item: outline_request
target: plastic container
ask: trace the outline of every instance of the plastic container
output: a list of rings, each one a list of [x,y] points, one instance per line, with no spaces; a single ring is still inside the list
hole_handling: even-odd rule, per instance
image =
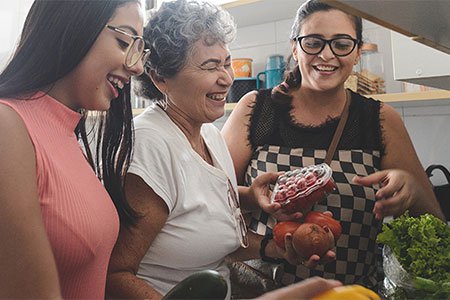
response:
[[[284,78],[284,73],[286,65],[284,59],[283,55],[277,55],[272,55],[267,58],[266,66],[265,70],[257,74],[258,81],[264,81],[264,88],[270,88],[274,87],[282,82]],[[261,79],[263,75],[264,79]]]
[[[249,58],[235,58],[237,59],[232,59],[232,66],[234,73],[235,77],[241,78],[246,77],[252,77],[252,64],[253,60]]]
[[[327,164],[323,163],[324,164],[314,165],[286,172],[278,178],[272,194],[271,201],[280,203],[287,212],[291,213],[299,211],[304,212],[308,211],[316,203],[317,203],[323,199],[336,188],[335,184],[332,178],[332,170]]]
[[[383,56],[378,50],[377,44],[367,43],[362,45],[361,52],[361,56],[358,69],[356,73],[358,77],[358,92],[366,95],[369,94],[376,94],[385,93],[385,84],[384,73]]]

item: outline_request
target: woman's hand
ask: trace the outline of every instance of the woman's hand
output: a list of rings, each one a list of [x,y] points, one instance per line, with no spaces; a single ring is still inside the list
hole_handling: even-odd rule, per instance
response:
[[[353,183],[365,186],[371,186],[379,183],[380,188],[375,195],[378,201],[375,204],[373,211],[377,219],[381,219],[387,216],[399,216],[414,205],[418,199],[424,197],[422,187],[412,175],[405,171],[397,169],[391,169],[387,170],[383,170],[364,177],[356,176],[353,179]]]
[[[273,237],[275,244],[279,247],[278,254],[284,257],[285,253],[280,249],[285,249],[292,244],[292,236],[301,225],[302,222],[289,221],[287,222],[278,222],[272,230]],[[318,264],[325,264],[335,259],[335,252],[330,249],[321,257],[318,255],[312,255],[308,260],[300,259],[300,263],[313,270]],[[308,213],[304,222],[310,223],[314,223],[319,226],[331,226],[330,222],[326,218],[332,218],[332,212],[328,211],[322,213],[314,212]],[[299,264],[299,260],[296,254],[288,253],[290,252],[286,250],[288,258],[284,258],[294,264]],[[336,237],[331,228],[328,232],[328,240],[333,242],[333,247],[336,242]],[[301,247],[305,247],[308,243],[304,244],[297,240],[297,250]],[[340,227],[339,222],[335,221],[339,226],[339,236],[340,234]],[[338,229],[335,225],[336,231]],[[311,214],[317,214],[314,216]]]
[[[293,235],[290,233],[286,233],[285,238],[285,249],[281,248],[277,246],[274,240],[270,243],[267,246],[266,254],[270,257],[276,257],[285,259],[289,264],[294,265],[303,265],[310,269],[314,269],[318,264],[325,264],[336,259],[336,255],[333,250],[329,250],[322,258],[318,255],[314,254],[307,260],[302,257],[298,255],[293,246]],[[270,255],[274,252],[275,254]]]
[[[271,300],[294,299],[310,299],[326,291],[331,289],[343,285],[339,281],[333,280],[328,280],[318,277],[313,277],[291,285],[273,291],[262,295],[262,296],[256,299],[261,300]]]
[[[261,209],[270,214],[279,221],[283,221],[299,219],[303,216],[301,212],[298,212],[289,214],[284,211],[280,203],[272,202],[270,200],[272,193],[270,189],[270,184],[275,184],[277,178],[284,172],[279,172],[275,173],[271,172],[262,174],[255,178],[252,184],[249,188],[248,195],[252,202],[257,204]]]

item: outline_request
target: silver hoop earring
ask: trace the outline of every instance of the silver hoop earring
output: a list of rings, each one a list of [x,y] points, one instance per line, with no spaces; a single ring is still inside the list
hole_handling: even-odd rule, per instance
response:
[[[167,110],[168,102],[168,95],[165,93],[163,93],[163,99],[159,99],[157,103],[165,112]]]

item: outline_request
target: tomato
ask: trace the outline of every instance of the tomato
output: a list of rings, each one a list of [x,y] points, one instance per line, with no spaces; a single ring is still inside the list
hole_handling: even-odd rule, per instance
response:
[[[300,198],[296,200],[295,204],[296,204],[295,210],[298,211],[305,212],[311,209],[311,207],[315,204],[319,202],[324,198],[325,194],[322,189],[323,188],[321,188],[314,191],[310,194],[306,196]]]
[[[277,223],[273,229],[273,237],[275,242],[277,246],[283,249],[285,249],[285,243],[284,239],[286,234],[289,233],[293,234],[296,230],[301,224],[302,223],[291,221],[283,221],[285,222],[281,222]]]
[[[338,240],[342,232],[342,228],[340,224],[337,220],[326,214],[320,212],[314,211],[310,211],[307,215],[305,219],[305,223],[313,223],[318,225],[322,227],[325,226],[330,227],[328,228],[332,231],[335,241],[337,241]]]

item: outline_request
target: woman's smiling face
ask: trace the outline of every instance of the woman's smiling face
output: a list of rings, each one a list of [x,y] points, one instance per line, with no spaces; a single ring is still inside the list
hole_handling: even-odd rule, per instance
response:
[[[311,55],[306,53],[302,50],[297,42],[292,42],[292,49],[294,57],[298,62],[302,77],[302,86],[310,89],[324,91],[334,89],[344,84],[346,80],[351,73],[354,65],[359,62],[360,50],[357,46],[348,56],[335,56],[327,43],[321,52],[315,55]],[[298,36],[314,35],[326,39],[330,39],[338,37],[350,37],[356,40],[356,30],[352,17],[339,10],[333,9],[328,11],[320,11],[312,14],[303,22]]]
[[[178,111],[182,112],[185,118],[191,122],[199,124],[212,122],[223,116],[226,96],[233,82],[234,77],[231,65],[231,58],[229,50],[227,46],[220,43],[216,43],[212,45],[208,45],[201,39],[195,43],[185,66],[172,78],[165,79],[166,84],[164,88],[169,98],[169,105],[175,105]]]
[[[78,65],[67,75],[59,80],[56,84],[56,89],[60,95],[52,95],[56,98],[73,109],[77,109],[82,108],[92,110],[108,110],[110,106],[111,101],[118,96],[121,88],[130,81],[131,76],[138,75],[143,72],[143,65],[141,60],[130,68],[125,65],[125,58],[128,46],[133,40],[129,37],[105,27],[99,35],[90,50]],[[143,17],[141,7],[138,2],[129,2],[117,8],[114,14],[107,24],[118,28],[132,35],[143,35]]]

